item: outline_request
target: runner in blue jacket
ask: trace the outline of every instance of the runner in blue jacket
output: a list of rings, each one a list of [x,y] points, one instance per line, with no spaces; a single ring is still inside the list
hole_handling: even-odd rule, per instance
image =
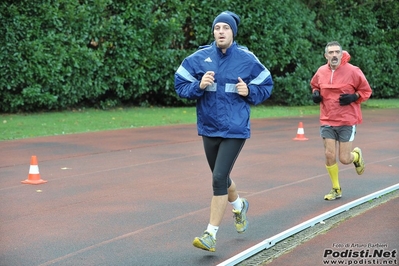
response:
[[[203,46],[191,55],[185,58],[175,74],[175,89],[179,97],[196,100],[197,114],[197,123],[198,135],[202,136],[206,157],[212,172],[213,197],[211,203],[211,210],[209,223],[207,228],[201,237],[196,237],[193,242],[194,246],[205,250],[215,252],[216,234],[223,217],[228,201],[232,205],[237,233],[244,233],[248,225],[246,215],[249,204],[245,198],[240,198],[237,192],[235,183],[230,177],[230,173],[237,158],[245,142],[250,136],[250,104],[257,105],[269,98],[273,87],[272,77],[268,69],[260,62],[256,56],[245,47],[239,45],[234,41],[240,20],[239,16],[229,11],[225,11],[218,15],[213,22],[212,28],[215,41],[210,45]]]

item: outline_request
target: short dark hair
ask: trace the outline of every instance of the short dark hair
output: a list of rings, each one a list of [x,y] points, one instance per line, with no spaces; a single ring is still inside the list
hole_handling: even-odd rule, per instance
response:
[[[340,48],[341,53],[342,51],[342,46],[336,41],[331,41],[330,43],[329,41],[325,47],[325,53],[327,53],[327,51],[328,47],[333,46],[339,46]]]

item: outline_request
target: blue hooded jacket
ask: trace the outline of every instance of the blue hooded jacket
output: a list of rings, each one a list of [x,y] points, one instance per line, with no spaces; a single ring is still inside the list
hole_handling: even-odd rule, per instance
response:
[[[250,104],[257,105],[269,98],[273,87],[273,83],[271,75],[268,69],[258,60],[256,56],[245,47],[237,45],[235,41],[228,49],[224,55],[214,42],[210,45],[202,46],[198,51],[185,58],[175,74],[175,89],[178,95],[182,98],[197,100],[197,123],[198,135],[210,137],[237,138],[241,138],[246,139],[250,137]],[[204,89],[200,89],[200,84],[202,77],[208,71],[214,71],[215,75],[215,79],[214,84]],[[239,76],[247,85],[249,89],[249,94],[245,97],[238,94],[236,87],[237,82]]]

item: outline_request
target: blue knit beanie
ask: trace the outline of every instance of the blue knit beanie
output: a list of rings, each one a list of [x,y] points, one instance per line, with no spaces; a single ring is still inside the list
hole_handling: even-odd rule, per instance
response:
[[[220,14],[214,19],[212,27],[212,32],[214,29],[216,23],[222,22],[228,24],[231,28],[233,32],[233,36],[235,37],[237,33],[238,29],[238,26],[240,22],[240,19],[238,15],[232,12],[228,11],[225,11]]]

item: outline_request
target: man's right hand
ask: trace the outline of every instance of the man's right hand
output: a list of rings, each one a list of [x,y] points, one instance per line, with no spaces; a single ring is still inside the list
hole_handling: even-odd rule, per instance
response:
[[[322,100],[322,96],[320,94],[319,90],[314,90],[314,91],[312,95],[312,99],[314,103],[320,103]]]
[[[213,84],[214,82],[214,72],[212,71],[207,71],[203,76],[200,83],[200,88],[203,90],[208,86]]]

